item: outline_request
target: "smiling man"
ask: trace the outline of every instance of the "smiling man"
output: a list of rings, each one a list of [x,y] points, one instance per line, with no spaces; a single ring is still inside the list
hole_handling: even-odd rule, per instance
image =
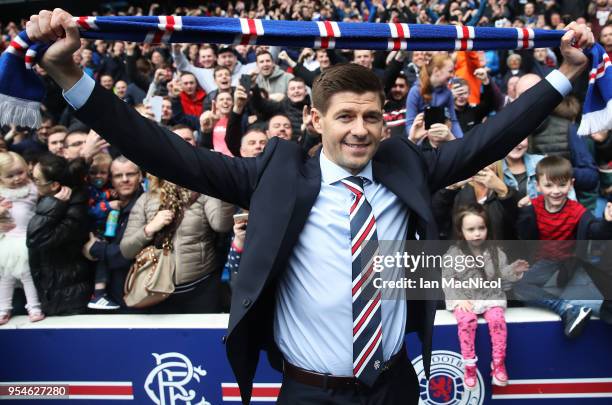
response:
[[[27,26],[30,39],[54,41],[40,63],[65,91],[65,97],[81,119],[146,171],[187,188],[239,205],[251,213],[238,279],[234,285],[226,345],[227,354],[241,392],[243,403],[249,403],[260,351],[265,350],[273,367],[284,371],[283,384],[278,400],[280,404],[315,403],[352,404],[418,404],[419,384],[404,347],[405,333],[417,331],[423,342],[422,351],[425,371],[429,373],[433,325],[438,295],[432,292],[420,300],[381,300],[380,292],[366,279],[376,279],[369,266],[380,240],[436,239],[438,233],[430,205],[431,192],[472,176],[481,168],[502,158],[543,120],[571,89],[570,81],[584,70],[588,59],[569,43],[575,38],[577,48],[591,45],[594,39],[585,26],[573,24],[562,40],[563,65],[507,108],[464,137],[424,153],[405,138],[393,138],[381,143],[383,88],[373,71],[356,64],[339,65],[326,69],[313,84],[312,122],[323,138],[322,153],[307,160],[298,144],[273,137],[258,158],[232,158],[191,146],[167,130],[146,119],[98,85],[74,64],[71,56],[80,46],[79,32],[70,15],[59,8],[33,16]]]

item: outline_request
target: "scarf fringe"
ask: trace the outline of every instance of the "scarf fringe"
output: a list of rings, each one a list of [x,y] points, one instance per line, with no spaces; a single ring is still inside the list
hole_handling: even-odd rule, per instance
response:
[[[610,130],[612,127],[612,99],[610,99],[604,109],[582,114],[581,124],[578,129],[578,135],[585,136],[598,132]]]
[[[40,127],[42,118],[40,110],[41,106],[41,102],[35,101],[27,100],[9,96],[4,94],[0,94],[0,126],[7,125],[15,125],[25,127],[36,128]]]

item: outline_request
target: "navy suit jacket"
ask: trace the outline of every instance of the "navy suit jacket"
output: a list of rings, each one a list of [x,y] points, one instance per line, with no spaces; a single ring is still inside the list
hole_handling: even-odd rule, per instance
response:
[[[140,115],[109,92],[97,85],[86,103],[76,115],[143,169],[155,175],[187,188],[250,209],[250,218],[239,273],[233,292],[226,346],[227,354],[241,391],[243,402],[249,403],[256,368],[261,350],[265,350],[273,367],[281,369],[282,358],[273,338],[273,322],[276,285],[280,275],[285,271],[288,261],[320,190],[321,176],[318,158],[305,158],[299,145],[276,138],[270,140],[263,153],[258,158],[233,158],[189,145],[179,137]],[[469,177],[485,166],[504,157],[510,150],[535,129],[563,98],[547,81],[543,80],[487,122],[474,128],[462,139],[449,142],[439,148],[424,152],[406,139],[394,138],[382,142],[373,159],[373,176],[397,195],[410,210],[407,239],[414,239],[417,232],[421,240],[437,240],[438,232],[431,210],[430,197],[434,191]],[[406,331],[417,331],[423,343],[424,370],[429,371],[432,335],[437,297],[433,295],[422,301],[409,301]]]

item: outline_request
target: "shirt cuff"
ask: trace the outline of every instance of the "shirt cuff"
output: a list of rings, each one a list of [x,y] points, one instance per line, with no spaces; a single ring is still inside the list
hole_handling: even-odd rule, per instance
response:
[[[572,85],[567,77],[557,70],[553,70],[547,75],[545,79],[564,97],[570,93],[572,89]]]
[[[81,108],[87,101],[92,93],[95,86],[95,82],[88,74],[84,74],[81,78],[73,87],[66,91],[62,92],[63,96],[66,101],[73,109],[77,110]]]

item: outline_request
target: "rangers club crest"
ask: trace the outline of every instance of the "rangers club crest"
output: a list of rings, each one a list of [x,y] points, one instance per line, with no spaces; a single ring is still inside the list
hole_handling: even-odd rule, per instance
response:
[[[462,356],[456,352],[444,350],[436,350],[432,352],[431,363],[431,375],[429,381],[426,380],[422,360],[422,356],[415,358],[412,363],[419,380],[420,388],[420,405],[482,405],[484,400],[484,386],[481,374],[477,371],[478,377],[478,381],[474,390],[466,390],[463,384],[463,365]]]
[[[171,352],[162,354],[152,353],[155,360],[156,366],[149,372],[144,385],[145,391],[151,400],[157,405],[212,405],[202,396],[198,401],[196,390],[190,388],[191,382],[201,383],[201,377],[207,376],[207,372],[199,366],[195,367],[187,356],[177,352]]]

